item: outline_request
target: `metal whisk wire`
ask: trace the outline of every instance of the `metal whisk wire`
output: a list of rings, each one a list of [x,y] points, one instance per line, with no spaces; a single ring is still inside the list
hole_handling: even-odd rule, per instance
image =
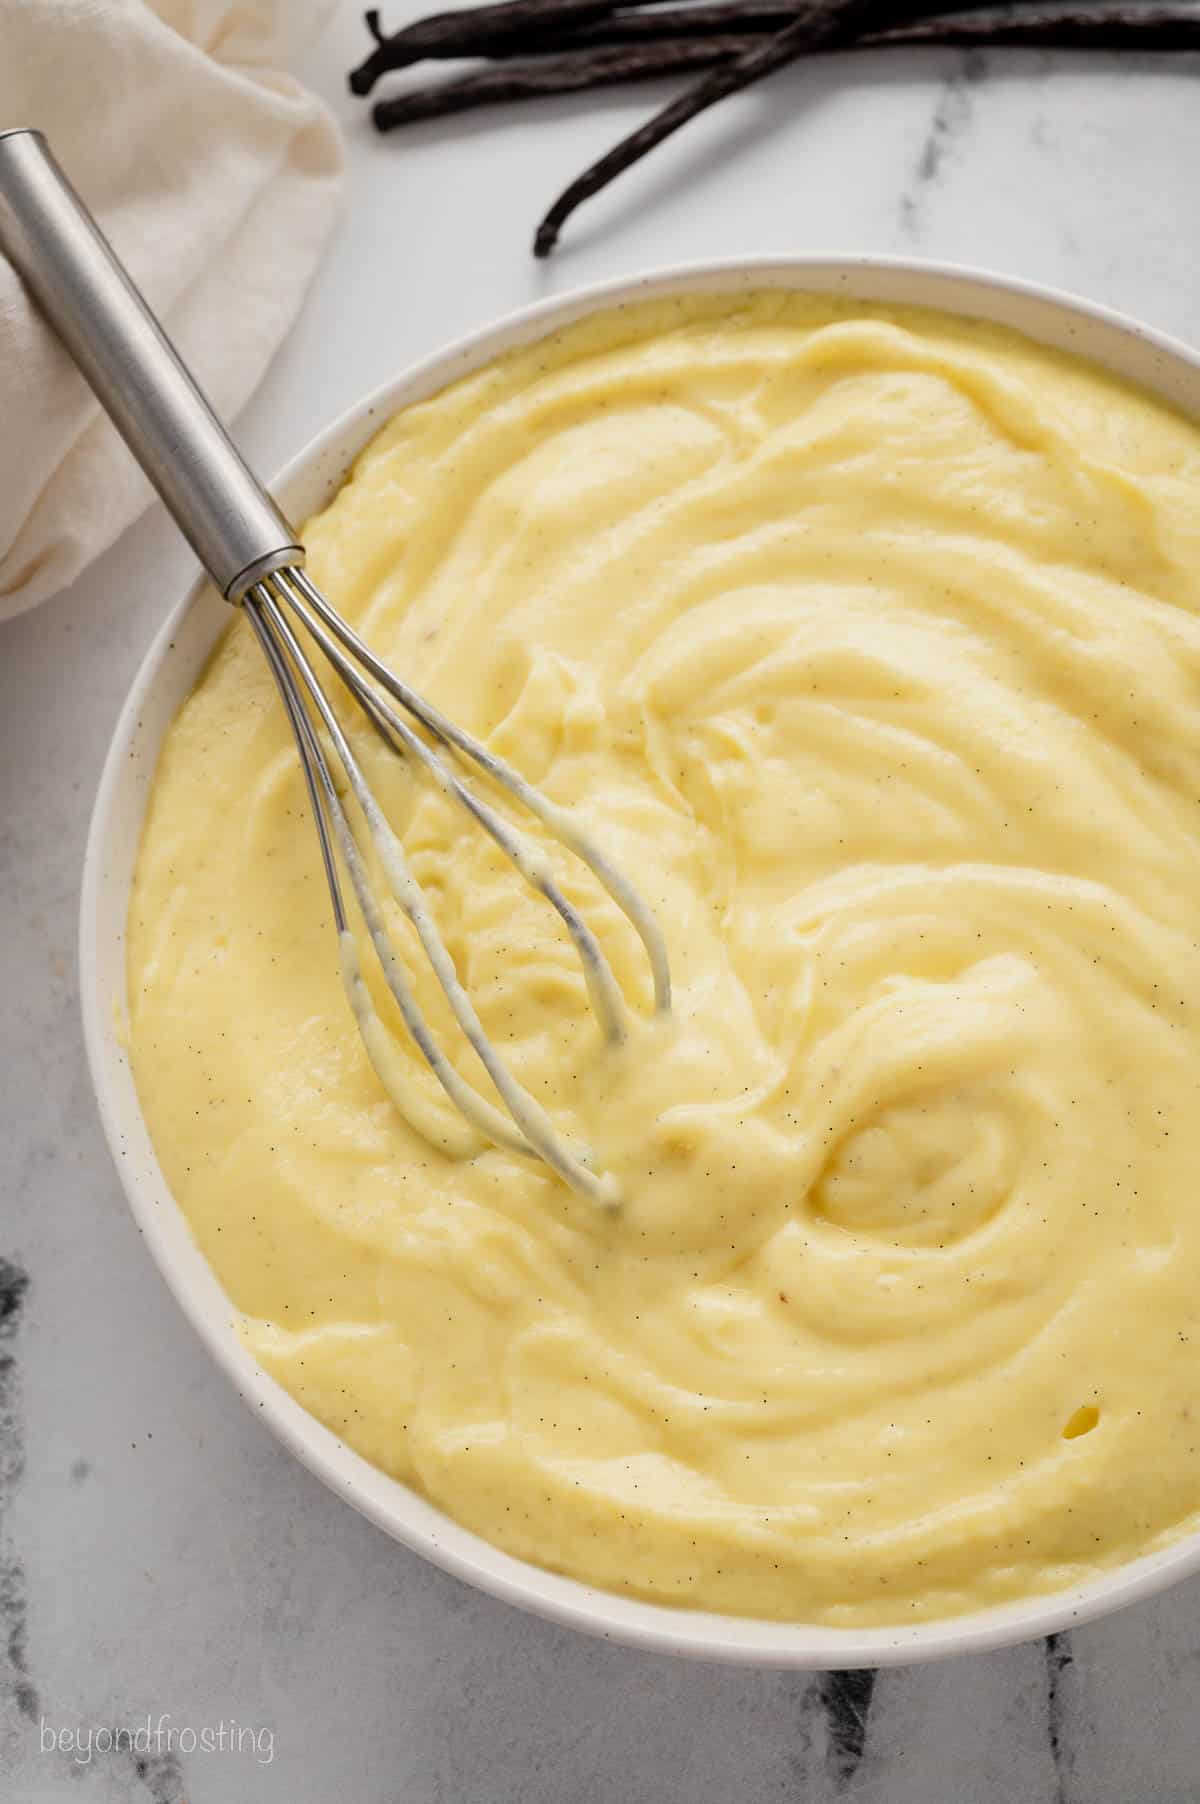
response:
[[[448,799],[462,806],[561,917],[580,956],[590,1000],[610,1042],[622,1037],[625,1017],[622,994],[597,938],[559,887],[541,848],[463,780],[470,764],[527,811],[565,848],[584,862],[638,933],[650,961],[657,1011],[670,1008],[670,978],[664,941],[649,909],[631,884],[565,812],[508,765],[403,683],[354,632],[303,572],[304,550],[294,530],[248,467],[37,130],[0,131],[0,249],[5,252],[226,600],[243,606],[269,664],[293,730],[313,812],[337,930],[343,983],[372,1062],[391,1093],[390,1038],[364,983],[340,885],[341,858],[387,982],[410,1034],[450,1100],[478,1133],[504,1147],[541,1158],[577,1191],[600,1202],[613,1201],[614,1181],[592,1169],[507,1068],[480,1023],[401,845],[378,804],[296,629],[316,644],[388,746],[421,767]],[[505,1107],[499,1109],[463,1078],[435,1041],[390,937],[369,868],[333,774],[321,731],[341,768],[392,895],[409,919],[459,1025]]]
[[[311,635],[388,748],[412,757],[448,799],[463,806],[493,839],[523,878],[553,906],[565,923],[579,956],[591,1001],[606,1037],[614,1043],[625,1034],[623,997],[599,941],[561,890],[540,847],[502,817],[449,767],[444,752],[459,752],[487,772],[589,866],[636,929],[650,959],[658,1011],[670,1007],[669,970],[661,935],[641,898],[563,811],[474,739],[401,683],[356,636],[300,569],[285,566],[249,588],[243,604],[271,668],[291,723],[312,804],[343,958],[343,978],[366,1045],[386,1086],[389,1074],[376,1054],[382,1029],[360,974],[339,881],[335,847],[346,869],[387,984],[414,1042],[452,1102],[478,1131],[496,1144],[544,1159],[572,1188],[599,1201],[613,1201],[613,1186],[555,1129],[545,1111],[512,1075],[488,1036],[460,979],[423,893],[292,624],[293,618]],[[304,700],[305,694],[321,723],[373,842],[389,891],[411,922],[457,1022],[506,1107],[506,1116],[469,1085],[437,1044],[391,938],[327,756]],[[429,744],[364,677],[344,646],[348,645],[439,743],[440,750]]]

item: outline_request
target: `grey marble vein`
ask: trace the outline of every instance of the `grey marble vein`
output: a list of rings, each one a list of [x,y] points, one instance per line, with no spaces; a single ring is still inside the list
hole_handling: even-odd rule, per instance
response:
[[[909,180],[900,197],[899,209],[902,228],[906,236],[915,241],[921,237],[928,201],[940,185],[948,159],[957,153],[970,132],[974,118],[974,88],[985,79],[990,65],[987,52],[975,49],[959,53],[952,71],[944,78],[929,117],[928,125]]]
[[[19,1328],[29,1286],[28,1274],[12,1261],[0,1255],[0,1649],[3,1655],[2,1696],[5,1717],[32,1720],[38,1714],[39,1698],[28,1671],[28,1605],[25,1569],[9,1537],[7,1522],[9,1505],[24,1468],[24,1441],[17,1345]],[[22,1724],[6,1723],[5,1734],[15,1739]]]
[[[871,1705],[878,1676],[876,1668],[846,1671],[831,1671],[821,1675],[817,1693],[827,1724],[828,1763],[830,1775],[838,1789],[844,1789],[854,1778],[864,1758]]]
[[[1055,1777],[1055,1804],[1071,1804],[1068,1786],[1071,1741],[1070,1726],[1066,1695],[1065,1675],[1074,1662],[1070,1633],[1060,1632],[1047,1637],[1044,1643],[1046,1670],[1046,1721],[1048,1744]]]

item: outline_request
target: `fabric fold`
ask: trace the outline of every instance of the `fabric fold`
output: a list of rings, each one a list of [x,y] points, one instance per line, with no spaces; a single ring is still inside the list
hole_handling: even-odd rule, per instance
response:
[[[0,130],[28,124],[43,129],[66,172],[94,213],[222,417],[233,417],[254,390],[298,310],[337,217],[343,154],[330,112],[285,71],[289,57],[326,22],[327,0],[0,0]],[[129,525],[150,499],[149,486],[7,263],[0,257],[0,618],[17,614],[66,586]]]

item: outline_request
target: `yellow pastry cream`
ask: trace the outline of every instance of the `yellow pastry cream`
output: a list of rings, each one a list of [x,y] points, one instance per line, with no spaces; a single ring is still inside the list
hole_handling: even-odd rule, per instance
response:
[[[611,1210],[573,1193],[541,1164],[473,1140],[457,1123],[405,1034],[364,939],[361,963],[414,1103],[402,1116],[373,1071],[344,997],[326,886],[288,725],[247,622],[236,619],[168,734],[151,796],[130,912],[129,989],[136,1084],[165,1173],[262,1366],[350,1446],[509,1553],[607,1588],[719,1611],[850,1626],[928,1619],[1070,1585],[1200,1525],[1200,428],[1099,370],[979,322],[774,292],[667,299],[604,312],[504,357],[391,420],[305,535],[314,577],[393,669],[567,808],[640,888],[669,940],[676,1002],[657,1022],[643,947],[588,871],[565,855],[552,862],[609,953],[635,1022],[621,1050],[605,1047],[562,924],[472,822],[338,703],[486,1028],[520,1080],[621,1190]],[[457,1069],[487,1089],[394,908],[396,942]]]

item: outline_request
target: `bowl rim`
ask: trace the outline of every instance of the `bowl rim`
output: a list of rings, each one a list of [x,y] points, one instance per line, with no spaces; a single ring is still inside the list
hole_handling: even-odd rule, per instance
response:
[[[964,1614],[910,1624],[848,1629],[720,1615],[606,1591],[504,1553],[350,1450],[258,1366],[235,1333],[236,1313],[207,1266],[152,1156],[139,1172],[133,1139],[149,1144],[123,1043],[125,879],[112,935],[102,925],[103,904],[120,877],[107,864],[129,766],[140,754],[142,719],[185,624],[203,606],[208,584],[199,576],[163,621],[142,660],[114,728],[95,797],[85,849],[80,901],[78,975],[86,1055],[102,1126],[135,1223],[176,1302],[241,1398],[308,1469],[393,1538],[461,1581],[551,1621],[642,1650],[766,1668],[826,1669],[908,1664],[991,1650],[1062,1631],[1147,1598],[1200,1570],[1200,1526],[1168,1545],[1064,1590]],[[748,292],[768,288],[849,295],[867,303],[909,305],[1007,324],[1037,341],[1071,351],[1076,335],[1101,338],[1117,362],[1079,346],[1078,353],[1200,418],[1200,354],[1177,339],[1061,289],[939,260],[835,253],[689,261],[579,287],[513,310],[407,365],[338,415],[284,466],[270,486],[287,510],[304,517],[338,489],[355,457],[388,417],[516,345],[530,342],[592,311],[689,291]],[[210,646],[221,626],[217,611],[200,635]],[[143,753],[145,769],[152,773],[158,741]]]

